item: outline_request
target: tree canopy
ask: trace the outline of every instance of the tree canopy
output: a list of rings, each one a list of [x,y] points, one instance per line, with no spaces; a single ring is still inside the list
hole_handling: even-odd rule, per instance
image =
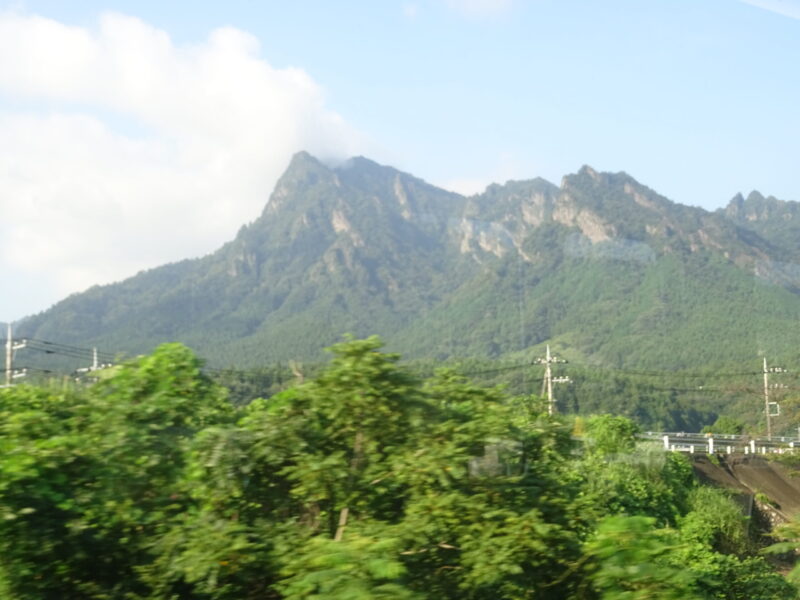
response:
[[[638,445],[635,425],[626,418],[603,415],[586,420],[582,440],[575,440],[569,420],[549,417],[539,397],[510,397],[500,389],[480,387],[447,369],[423,379],[400,366],[397,355],[382,352],[379,338],[335,344],[329,365],[313,379],[242,407],[228,402],[226,389],[208,380],[192,352],[175,343],[105,373],[90,387],[58,383],[38,387],[22,385],[0,391],[0,597],[14,599],[393,599],[588,599],[703,598],[789,600],[797,591],[761,557],[749,540],[745,521],[725,493],[697,486],[688,463],[678,456]]]

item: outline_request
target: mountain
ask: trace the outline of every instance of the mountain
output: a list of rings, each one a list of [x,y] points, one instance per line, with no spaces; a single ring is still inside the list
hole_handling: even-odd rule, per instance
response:
[[[586,166],[555,185],[542,179],[490,185],[482,194],[466,197],[440,189],[410,175],[359,156],[332,168],[306,153],[298,153],[280,178],[262,214],[213,254],[145,271],[124,281],[74,295],[19,324],[18,335],[110,350],[140,353],[163,341],[182,340],[215,365],[249,366],[290,359],[314,360],[346,331],[358,336],[378,333],[405,356],[441,358],[452,356],[531,356],[549,342],[565,355],[588,364],[674,368],[752,360],[757,354],[796,356],[794,326],[800,316],[800,221],[797,204],[753,194],[735,197],[726,208],[712,212],[671,202],[624,173],[600,173]]]
[[[740,227],[753,232],[772,242],[773,246],[773,254],[790,262],[796,262],[800,256],[800,203],[779,200],[771,196],[765,197],[757,191],[752,191],[745,200],[741,194],[737,194],[724,209],[720,209],[716,212],[723,214]]]

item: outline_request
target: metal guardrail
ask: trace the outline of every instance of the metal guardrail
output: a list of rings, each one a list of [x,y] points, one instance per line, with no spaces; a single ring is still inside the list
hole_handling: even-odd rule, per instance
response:
[[[742,435],[689,433],[683,432],[646,432],[638,436],[642,439],[662,442],[665,450],[690,453],[761,454],[775,454],[794,453],[796,448],[800,448],[800,440],[794,437],[776,436],[769,438],[760,438]]]

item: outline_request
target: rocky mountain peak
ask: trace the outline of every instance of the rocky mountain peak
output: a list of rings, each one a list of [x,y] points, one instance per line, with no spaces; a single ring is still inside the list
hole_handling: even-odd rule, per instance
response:
[[[301,151],[294,154],[282,176],[281,179],[294,180],[300,178],[307,177],[311,174],[325,172],[330,172],[330,169],[320,160],[305,151]]]
[[[743,208],[745,201],[744,197],[741,192],[737,192],[737,193],[729,202],[729,206],[735,210],[740,210]]]
[[[775,219],[782,220],[791,220],[800,208],[800,203],[779,200],[772,196],[766,197],[758,191],[754,190],[749,193],[746,198],[740,193],[733,197],[726,207],[718,211],[740,224],[763,222]]]
[[[685,350],[687,339],[708,338],[715,349],[731,346],[720,334],[730,322],[749,323],[752,285],[738,298],[729,292],[752,280],[754,265],[769,265],[781,286],[774,291],[781,307],[800,284],[793,267],[800,258],[800,204],[752,195],[735,197],[730,207],[770,206],[771,218],[753,222],[674,203],[624,173],[600,173],[587,166],[565,177],[560,188],[544,180],[510,181],[468,198],[440,189],[408,174],[359,156],[333,167],[302,151],[294,156],[278,182],[263,215],[220,250],[201,259],[159,268],[125,281],[76,296],[27,321],[21,335],[139,352],[160,341],[182,339],[216,362],[236,360],[244,364],[316,356],[345,330],[360,335],[379,333],[395,341],[397,349],[432,355],[495,355],[525,349],[559,334],[568,337],[579,351],[602,360],[623,362],[629,348],[657,325],[663,334],[648,361],[663,359],[661,347],[679,330],[673,346]],[[771,339],[787,338],[781,347],[793,345],[784,311],[776,314]],[[737,358],[749,356],[752,334],[742,328]],[[696,297],[691,311],[686,311],[685,285]],[[607,323],[607,327],[586,332],[586,323]],[[606,330],[623,332],[613,339],[604,337]],[[441,341],[458,340],[458,349]],[[523,322],[525,337],[516,333]]]
[[[384,165],[382,165],[366,157],[360,155],[349,158],[335,167],[335,171],[344,172],[354,170],[368,171],[370,170],[375,171],[396,170],[391,167]]]
[[[601,181],[604,174],[599,173],[589,165],[583,165],[579,170],[577,174],[579,176],[583,176],[588,177],[596,181]]]

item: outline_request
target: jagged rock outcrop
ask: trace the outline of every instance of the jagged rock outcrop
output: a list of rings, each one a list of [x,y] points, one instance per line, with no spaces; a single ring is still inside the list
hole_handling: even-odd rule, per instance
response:
[[[19,334],[134,353],[168,340],[184,341],[216,364],[248,365],[292,358],[314,359],[343,333],[380,334],[405,355],[442,357],[452,355],[494,356],[527,351],[549,340],[573,356],[596,364],[675,366],[736,361],[760,351],[785,352],[796,340],[787,323],[800,316],[800,268],[793,268],[800,254],[799,205],[753,194],[735,197],[727,208],[712,212],[671,202],[624,173],[602,173],[586,166],[555,185],[542,179],[490,185],[483,193],[468,198],[436,187],[410,175],[360,157],[330,167],[306,153],[298,153],[276,185],[260,217],[241,229],[235,239],[210,255],[150,270],[119,283],[90,289],[24,321]]]

